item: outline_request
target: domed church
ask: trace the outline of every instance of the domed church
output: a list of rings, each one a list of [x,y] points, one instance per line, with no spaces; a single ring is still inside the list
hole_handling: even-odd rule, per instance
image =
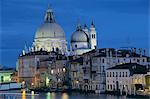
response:
[[[33,46],[35,49],[36,50],[45,50],[49,52],[50,51],[59,51],[63,54],[66,54],[67,52],[67,42],[65,37],[65,33],[61,26],[60,25],[56,23],[53,11],[51,8],[47,8],[49,9],[46,11],[44,23],[37,29],[34,40],[33,45]]]
[[[92,22],[90,27],[90,31],[88,28],[86,24],[85,24],[83,28],[81,26],[78,22],[78,24],[76,29],[75,32],[73,32],[71,39],[71,44],[72,54],[75,55],[80,55],[89,51],[96,48],[97,44],[96,39],[96,32],[95,27],[93,21]]]
[[[50,52],[52,51],[56,51],[62,53],[60,54],[71,55],[80,55],[89,51],[96,48],[97,45],[96,40],[96,32],[94,23],[92,21],[90,28],[88,29],[87,25],[84,25],[83,29],[82,27],[79,23],[77,26],[75,32],[73,32],[71,38],[71,43],[70,41],[71,47],[70,52],[68,52],[67,43],[64,30],[63,30],[61,26],[57,23],[56,22],[53,11],[51,8],[48,8],[46,12],[44,21],[42,25],[38,28],[35,34],[35,37],[32,46],[32,48],[27,49],[26,45],[25,48],[25,50],[23,50],[23,54],[27,53],[31,51],[40,51],[42,50]]]

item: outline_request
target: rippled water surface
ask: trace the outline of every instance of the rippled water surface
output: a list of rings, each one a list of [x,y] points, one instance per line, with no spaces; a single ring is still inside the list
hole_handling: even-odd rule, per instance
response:
[[[126,96],[117,96],[102,94],[91,94],[85,93],[87,94],[83,93],[49,93],[51,92],[46,93],[42,93],[36,94],[33,92],[29,93],[23,92],[22,93],[16,92],[7,92],[3,93],[0,93],[0,99],[5,99],[3,98],[8,99],[130,99],[125,97]]]

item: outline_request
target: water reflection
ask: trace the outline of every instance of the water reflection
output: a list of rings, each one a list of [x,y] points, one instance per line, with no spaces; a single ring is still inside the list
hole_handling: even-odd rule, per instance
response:
[[[22,99],[26,99],[26,91],[27,90],[23,89],[22,94]]]
[[[69,99],[69,98],[67,93],[63,93],[62,96],[62,98],[60,99]]]
[[[35,97],[34,91],[31,91],[31,99],[35,99],[35,98],[34,95]]]
[[[16,97],[18,98],[16,99],[129,99],[123,96],[120,97],[120,96],[107,95],[101,94],[102,95],[98,94],[99,95],[93,94],[84,94],[74,93],[70,94],[66,93],[56,93],[52,92],[51,94],[51,92],[43,93],[39,93],[39,95],[38,95],[33,91],[32,91],[29,93],[26,92],[26,90],[23,90],[21,95]]]
[[[56,93],[52,92],[51,94],[52,98],[50,99],[55,99],[56,95]]]
[[[51,93],[49,91],[47,94],[47,98],[45,99],[51,99]]]

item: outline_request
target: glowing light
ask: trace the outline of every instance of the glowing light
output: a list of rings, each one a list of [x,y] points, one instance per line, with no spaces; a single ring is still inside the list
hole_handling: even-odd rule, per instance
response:
[[[31,83],[32,87],[34,84],[35,83]]]
[[[69,99],[68,94],[67,93],[63,93],[62,95],[62,99]]]
[[[52,99],[55,99],[56,96],[54,92],[52,94],[51,92]]]
[[[26,99],[26,91],[25,88],[22,92],[22,99]]]
[[[79,81],[76,81],[76,83],[79,83]]]
[[[63,72],[66,72],[66,70],[67,69],[63,68]]]
[[[48,87],[49,83],[49,79],[50,78],[46,77],[46,84]]]
[[[35,97],[34,91],[31,91],[31,99],[35,99],[35,98],[34,95]]]
[[[51,70],[51,74],[54,74],[54,70]]]
[[[31,95],[34,95],[34,91],[31,91]]]
[[[22,81],[23,86],[25,83],[25,81]]]
[[[49,91],[47,94],[47,98],[45,99],[51,99],[51,93]]]

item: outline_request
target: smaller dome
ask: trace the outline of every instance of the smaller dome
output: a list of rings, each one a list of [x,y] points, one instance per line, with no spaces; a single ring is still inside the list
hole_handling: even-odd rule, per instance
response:
[[[79,30],[75,31],[72,35],[71,40],[71,42],[88,42],[88,36],[85,32],[81,30]]]

